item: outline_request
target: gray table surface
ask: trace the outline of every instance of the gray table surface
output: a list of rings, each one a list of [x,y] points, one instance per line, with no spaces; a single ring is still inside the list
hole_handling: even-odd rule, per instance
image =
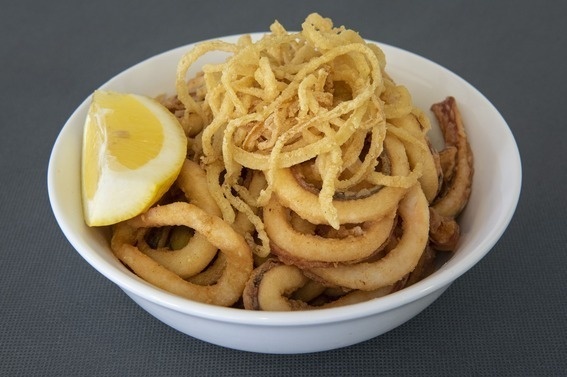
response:
[[[0,376],[226,375],[241,376],[294,375],[333,375],[538,376],[567,374],[567,295],[565,287],[567,264],[567,237],[564,192],[567,181],[564,155],[566,144],[567,54],[566,2],[556,1],[304,1],[137,1],[102,0],[96,1],[4,1],[0,7],[0,177],[1,181],[0,220]],[[453,285],[439,300],[411,321],[382,336],[344,349],[305,355],[262,355],[226,349],[185,336],[156,320],[127,298],[121,291],[87,264],[70,246],[56,224],[47,198],[46,177],[49,154],[61,127],[81,101],[106,80],[139,61],[178,46],[212,37],[265,30],[275,18],[291,29],[299,28],[304,17],[314,10],[360,32],[362,36],[413,51],[454,71],[480,90],[502,113],[516,138],[523,161],[523,189],[517,211],[507,231],[488,256]]]

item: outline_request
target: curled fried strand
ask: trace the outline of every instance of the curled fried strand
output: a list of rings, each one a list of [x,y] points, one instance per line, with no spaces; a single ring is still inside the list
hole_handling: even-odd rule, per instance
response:
[[[253,268],[252,253],[246,241],[219,217],[208,214],[198,207],[188,203],[178,202],[152,208],[145,213],[130,220],[117,225],[111,242],[111,247],[114,253],[122,262],[133,270],[138,276],[162,289],[196,301],[223,306],[233,305],[240,298],[247,280]],[[183,225],[189,227],[202,234],[226,256],[226,266],[222,275],[214,285],[202,286],[188,282],[173,272],[162,266],[139,250],[134,244],[135,240],[132,236],[136,229],[147,227],[167,226],[168,225]]]
[[[396,283],[415,268],[427,244],[429,228],[429,214],[428,203],[419,185],[415,185],[408,193],[400,203],[398,211],[403,223],[403,234],[396,247],[385,256],[374,262],[364,262],[352,265],[342,265],[335,267],[309,269],[312,273],[333,284],[353,289],[368,290],[375,290]]]
[[[471,192],[472,180],[474,171],[473,166],[473,157],[463,124],[460,112],[453,97],[449,97],[442,102],[435,104],[431,108],[438,120],[444,136],[446,145],[457,149],[455,159],[455,166],[452,179],[443,187],[442,192],[438,198],[434,201],[433,206],[437,213],[442,216],[456,218],[461,212],[467,203]]]

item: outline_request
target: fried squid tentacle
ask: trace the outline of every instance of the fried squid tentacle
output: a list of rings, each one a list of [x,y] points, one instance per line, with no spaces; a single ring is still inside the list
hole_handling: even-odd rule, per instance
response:
[[[447,148],[456,148],[454,167],[451,175],[451,179],[445,182],[440,194],[431,207],[441,216],[452,218],[457,217],[466,205],[470,196],[471,191],[472,179],[474,171],[473,166],[473,155],[471,151],[463,124],[460,112],[453,97],[447,97],[444,101],[432,105],[431,109],[437,118],[443,134]],[[444,162],[450,166],[451,164]]]

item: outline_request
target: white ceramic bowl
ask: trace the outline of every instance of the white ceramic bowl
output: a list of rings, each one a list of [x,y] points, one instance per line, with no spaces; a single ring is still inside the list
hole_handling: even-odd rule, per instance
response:
[[[88,263],[113,282],[144,309],[161,321],[190,336],[215,344],[231,348],[262,353],[304,353],[334,349],[358,343],[382,334],[411,319],[432,303],[457,279],[488,253],[508,226],[516,207],[521,187],[521,165],[518,150],[511,132],[501,115],[485,97],[461,78],[444,68],[426,59],[391,46],[380,44],[386,55],[388,71],[397,82],[408,87],[416,104],[425,110],[448,95],[454,96],[459,104],[475,157],[475,175],[470,202],[460,220],[462,236],[458,249],[454,256],[435,273],[417,284],[385,297],[345,307],[306,312],[260,312],[218,307],[190,301],[163,291],[147,283],[133,274],[116,259],[109,248],[108,234],[105,230],[86,227],[82,217],[80,187],[80,156],[83,125],[90,99],[85,99],[63,127],[53,148],[48,171],[48,189],[53,212],[64,234],[72,245]],[[123,72],[104,84],[102,88],[154,96],[164,92],[173,93],[176,67],[179,57],[192,46],[188,45],[164,53],[142,62]],[[222,59],[223,53],[208,54],[200,63]],[[233,42],[238,36],[221,38]]]

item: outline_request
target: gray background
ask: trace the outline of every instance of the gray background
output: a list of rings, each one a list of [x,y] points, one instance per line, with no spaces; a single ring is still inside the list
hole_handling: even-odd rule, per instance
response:
[[[560,1],[283,1],[94,1],[3,1],[0,7],[0,182],[0,375],[232,375],[264,376],[271,375],[339,375],[534,376],[567,374],[567,298],[565,287],[567,256],[566,206],[563,193],[567,181],[564,156],[567,134],[565,103],[567,97],[565,3]],[[144,312],[82,259],[65,240],[54,219],[47,199],[46,176],[49,152],[61,128],[78,104],[107,79],[141,60],[174,47],[216,36],[265,30],[275,18],[291,29],[297,28],[310,11],[316,11],[354,29],[367,38],[404,48],[429,58],[462,76],[489,98],[506,119],[519,144],[524,174],[522,196],[510,227],[489,255],[459,280],[438,301],[413,320],[387,334],[355,346],[317,354],[286,356],[253,354],[221,348],[180,334]]]

